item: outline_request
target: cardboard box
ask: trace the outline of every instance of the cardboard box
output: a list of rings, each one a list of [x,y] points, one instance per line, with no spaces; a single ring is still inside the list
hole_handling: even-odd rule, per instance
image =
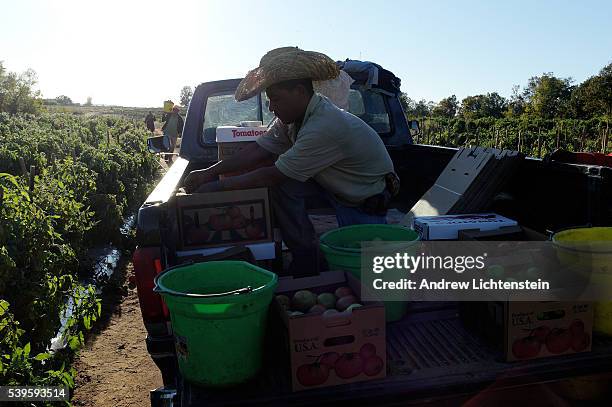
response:
[[[249,142],[253,141],[258,137],[266,133],[267,127],[263,126],[249,127],[227,126],[219,126],[216,130],[216,139],[217,143]]]
[[[218,143],[218,160],[224,160],[229,158],[247,146],[251,144],[252,141],[248,141],[246,142],[238,142],[222,143]]]
[[[276,299],[273,303],[282,320],[284,341],[288,353],[293,391],[297,391],[376,379],[380,379],[386,377],[386,347],[385,314],[384,305],[380,302],[360,302],[362,307],[328,316],[317,314],[308,314],[293,316],[289,315]],[[279,279],[277,294],[283,294],[291,298],[296,291],[308,289],[316,294],[333,291],[340,286],[349,286],[358,298],[363,289],[359,281],[348,273],[341,271],[329,271],[314,277],[299,278],[285,277]]]
[[[458,240],[463,241],[545,241],[549,238],[544,234],[538,232],[526,227],[516,225],[518,226],[504,226],[494,230],[483,231],[479,229],[468,229],[458,231]]]
[[[219,126],[216,130],[216,140],[218,148],[218,160],[224,160],[229,158],[247,146],[258,137],[266,133],[267,127],[263,126],[249,127],[225,126]],[[245,172],[236,172],[222,175],[221,178],[243,174]]]
[[[267,187],[247,190],[227,191],[211,193],[177,194],[177,202],[180,248],[186,250],[197,248],[225,247],[239,244],[273,242],[273,233],[271,223],[271,211]]]
[[[484,213],[480,214],[474,214],[452,215],[436,216],[418,217],[414,219],[414,229],[421,234],[422,240],[450,240],[457,239],[459,230],[472,229],[478,229],[482,231],[495,230],[505,226],[516,226],[517,222],[494,213]]]
[[[469,310],[464,309],[467,304],[463,304],[462,314],[468,312],[472,317],[472,325],[468,327],[484,338],[488,342],[497,347],[506,361],[517,361],[591,351],[593,320],[593,304],[589,302],[492,302],[470,303]]]
[[[248,145],[261,135],[265,134],[268,128],[263,126],[253,127],[221,126],[216,128],[216,140],[218,147],[218,154],[219,160],[227,159]]]

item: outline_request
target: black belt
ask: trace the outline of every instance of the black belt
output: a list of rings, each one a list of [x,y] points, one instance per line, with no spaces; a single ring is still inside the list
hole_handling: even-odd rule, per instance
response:
[[[385,216],[392,198],[399,194],[400,186],[400,178],[394,173],[392,172],[385,175],[385,189],[380,193],[365,199],[360,208],[366,214],[378,216]]]

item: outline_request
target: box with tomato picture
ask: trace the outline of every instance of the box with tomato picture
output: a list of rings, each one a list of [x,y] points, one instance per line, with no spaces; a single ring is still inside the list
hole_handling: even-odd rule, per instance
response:
[[[274,237],[271,225],[271,212],[267,187],[254,189],[177,195],[177,203],[180,244],[182,249],[188,249],[198,247],[215,247],[230,246],[238,244],[272,242]]]
[[[293,391],[298,391],[382,378],[386,377],[386,348],[385,311],[382,302],[361,301],[361,294],[364,287],[351,274],[341,271],[328,271],[313,277],[294,278],[290,277],[281,277],[278,284],[277,295],[273,304],[282,321],[282,339],[288,355]]]
[[[486,322],[487,336],[499,345],[503,345],[504,358],[508,361],[517,361],[590,351],[593,325],[593,306],[591,302],[520,302],[487,302],[488,312],[488,321]]]

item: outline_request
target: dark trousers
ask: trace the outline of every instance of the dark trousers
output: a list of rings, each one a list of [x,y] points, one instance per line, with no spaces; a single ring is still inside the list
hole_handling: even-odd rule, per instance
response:
[[[307,202],[314,201],[334,207],[339,227],[357,224],[386,224],[386,216],[368,215],[359,208],[342,205],[329,193],[313,180],[301,182],[290,179],[270,189],[272,207],[277,225],[280,227],[283,240],[291,252],[293,259],[289,272],[295,276],[315,274],[319,271],[319,259],[318,240],[313,226],[307,214]]]

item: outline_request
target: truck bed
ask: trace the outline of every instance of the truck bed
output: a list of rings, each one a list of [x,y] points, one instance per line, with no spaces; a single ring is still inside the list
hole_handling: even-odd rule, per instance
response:
[[[460,321],[457,305],[452,303],[413,303],[408,316],[401,321],[387,325],[387,347],[388,375],[385,379],[311,390],[304,392],[292,392],[287,366],[282,360],[281,351],[269,344],[268,354],[265,358],[264,369],[256,379],[245,385],[225,390],[213,390],[201,388],[185,382],[179,386],[179,398],[183,407],[201,405],[211,406],[244,405],[334,405],[350,400],[353,405],[385,405],[432,402],[439,401],[451,397],[455,400],[464,399],[494,383],[500,389],[558,380],[581,375],[610,372],[612,368],[612,338],[593,336],[593,351],[586,353],[560,356],[532,361],[508,363],[501,360],[499,352],[465,329]]]

